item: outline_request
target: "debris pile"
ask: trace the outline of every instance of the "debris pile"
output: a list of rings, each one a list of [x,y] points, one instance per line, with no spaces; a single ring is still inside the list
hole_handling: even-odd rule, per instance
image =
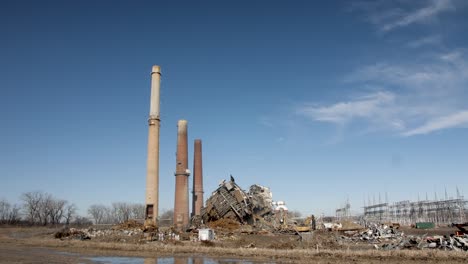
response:
[[[346,241],[358,242],[363,241],[374,244],[378,244],[384,242],[388,242],[392,240],[398,239],[400,237],[404,236],[404,233],[400,232],[397,230],[384,225],[385,226],[380,226],[375,224],[366,230],[362,231],[343,231],[343,236],[340,237]]]
[[[233,177],[231,175],[231,180],[221,182],[219,186],[206,201],[206,206],[201,209],[201,216],[204,222],[206,223],[222,219],[231,219],[243,224],[248,223],[253,224],[261,218],[268,218],[272,213],[272,196],[270,190],[266,187],[258,185],[252,185],[249,190],[249,192],[244,191],[240,186],[236,184]]]
[[[271,213],[272,211],[272,202],[273,204],[272,194],[269,188],[255,184],[249,187],[249,197],[251,202],[253,214],[257,215],[258,216],[263,216]]]
[[[434,236],[430,237],[422,236],[423,237],[415,236],[404,236],[395,242],[390,244],[384,244],[381,248],[385,250],[411,249],[440,249],[445,250],[464,251],[468,251],[468,236],[464,237],[450,236]]]
[[[126,221],[113,227],[112,229],[120,230],[129,229],[143,229],[144,227],[143,223],[139,222],[135,220],[131,219],[131,220]]]
[[[378,241],[389,240],[404,236],[404,233],[397,230],[386,225],[371,224],[369,228],[365,231],[361,233],[361,239],[367,241],[372,241],[370,242]]]
[[[453,235],[447,236],[427,236],[427,234],[421,236],[419,235],[406,235],[395,228],[384,225],[371,224],[369,229],[362,231],[344,231],[344,233],[341,237],[341,241],[347,243],[351,242],[358,243],[363,242],[373,244],[376,249],[389,250],[395,250],[408,249],[412,250],[425,249],[436,249],[460,251],[468,251],[468,235],[458,236]]]
[[[452,223],[452,226],[458,228],[458,232],[457,230],[456,235],[459,236],[468,235],[468,222],[459,224],[455,223]]]
[[[54,235],[55,238],[64,239],[72,239],[87,240],[100,237],[120,237],[127,236],[129,237],[139,235],[137,236],[142,236],[143,232],[140,228],[120,229],[106,229],[100,230],[92,228],[84,228],[82,229],[70,228],[66,229],[56,232]]]
[[[71,229],[64,229],[55,233],[54,236],[55,238],[60,239],[71,239],[88,240],[91,238],[90,237],[87,233],[87,232],[73,228],[69,228]]]

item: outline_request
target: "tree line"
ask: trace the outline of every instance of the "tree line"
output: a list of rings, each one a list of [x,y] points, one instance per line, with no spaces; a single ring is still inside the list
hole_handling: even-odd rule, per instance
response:
[[[12,205],[7,201],[5,199],[1,199],[3,200],[0,200],[0,224],[15,224],[19,223],[21,219],[20,216],[20,210],[21,208],[17,205]]]
[[[121,202],[111,203],[111,206],[108,206],[100,204],[96,204],[89,206],[88,213],[93,219],[95,224],[115,224],[125,222],[131,219],[145,219],[145,205],[141,204]]]
[[[118,224],[133,219],[144,219],[145,215],[145,205],[136,203],[118,202],[113,203],[109,206],[98,204],[94,204],[89,207],[87,211],[89,217],[78,216],[76,205],[65,200],[56,197],[48,193],[40,191],[24,192],[20,197],[22,204],[11,204],[5,199],[0,199],[0,224],[16,224],[45,225],[74,224],[78,225],[97,224]]]
[[[49,224],[54,225],[63,223],[69,225],[72,219],[75,215],[77,207],[74,204],[62,199],[57,198],[50,194],[38,191],[34,192],[28,192],[21,195],[21,199],[23,202],[23,207],[25,218],[30,224],[43,225],[47,225]]]

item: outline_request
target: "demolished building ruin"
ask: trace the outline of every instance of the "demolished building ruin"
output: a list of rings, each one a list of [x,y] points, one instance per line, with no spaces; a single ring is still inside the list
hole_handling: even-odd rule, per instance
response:
[[[205,223],[215,221],[221,219],[231,219],[239,222],[243,224],[247,223],[252,224],[261,219],[272,219],[273,209],[272,204],[273,206],[272,194],[269,188],[255,184],[250,187],[248,192],[244,191],[235,181],[232,175],[230,181],[222,181],[219,186],[206,201],[206,206],[201,209],[201,218]]]

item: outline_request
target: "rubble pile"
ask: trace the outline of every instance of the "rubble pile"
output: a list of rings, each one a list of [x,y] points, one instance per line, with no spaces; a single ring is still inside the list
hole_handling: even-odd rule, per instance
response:
[[[73,228],[69,228],[71,229],[66,229],[59,231],[54,234],[54,237],[60,239],[70,239],[89,240],[90,238],[86,232]]]
[[[126,221],[113,227],[113,229],[119,230],[136,229],[143,229],[144,227],[143,223],[141,223],[135,220],[131,219],[131,220]]]
[[[106,229],[100,230],[92,228],[84,228],[82,229],[70,228],[66,229],[56,232],[54,235],[55,238],[64,239],[70,239],[89,240],[94,238],[103,237],[123,237],[142,236],[143,232],[141,228],[117,229]]]
[[[463,237],[449,236],[436,236],[430,237],[408,236],[404,236],[395,242],[390,244],[384,244],[381,248],[385,250],[411,249],[440,249],[445,250],[464,251],[468,251],[468,236]]]
[[[383,226],[381,227],[377,225],[373,225],[366,230],[362,231],[344,231],[344,235],[341,236],[342,240],[353,242],[357,242],[364,241],[374,244],[378,244],[383,242],[387,242],[398,239],[400,237],[404,236],[404,233],[400,232],[394,229],[387,226]]]
[[[357,244],[363,242],[373,244],[376,249],[389,250],[412,249],[410,250],[427,249],[436,249],[460,251],[468,251],[468,235],[460,236],[451,235],[447,236],[407,235],[394,228],[384,225],[372,224],[370,228],[364,231],[345,231],[340,240],[345,243],[353,242]]]
[[[219,186],[206,201],[206,206],[201,209],[201,219],[206,223],[222,219],[231,219],[243,224],[247,223],[252,224],[262,218],[269,218],[268,216],[272,214],[272,196],[270,191],[268,188],[258,185],[252,185],[249,190],[249,192],[244,191],[240,186],[235,183],[234,178],[231,177],[231,181],[222,181]]]
[[[261,217],[272,213],[272,194],[269,188],[255,184],[249,188],[249,196],[253,213],[254,214]]]
[[[205,223],[218,220],[224,218],[237,220],[243,223],[247,220],[251,213],[250,207],[248,203],[248,195],[232,180],[228,182],[223,181],[217,189],[211,195],[206,202],[206,206],[202,208],[201,212],[202,218]]]

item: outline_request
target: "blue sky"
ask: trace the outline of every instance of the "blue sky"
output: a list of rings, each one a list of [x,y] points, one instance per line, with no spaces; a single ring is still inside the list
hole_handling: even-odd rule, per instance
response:
[[[457,187],[464,193],[468,185],[468,37],[468,4],[460,0],[383,1],[289,1],[3,1],[0,10],[0,178],[0,197],[17,203],[22,192],[37,190],[48,192],[77,204],[83,215],[90,204],[120,202],[143,203],[145,192],[147,127],[149,105],[151,65],[158,64],[162,67],[161,99],[160,210],[173,208],[174,180],[177,120],[188,119],[190,166],[192,170],[193,139],[203,139],[204,182],[205,198],[231,173],[245,189],[255,183],[271,187],[274,200],[284,200],[290,209],[317,214],[331,214],[349,198],[353,211],[360,211],[364,200],[387,196],[393,201],[439,196],[455,196]]]

